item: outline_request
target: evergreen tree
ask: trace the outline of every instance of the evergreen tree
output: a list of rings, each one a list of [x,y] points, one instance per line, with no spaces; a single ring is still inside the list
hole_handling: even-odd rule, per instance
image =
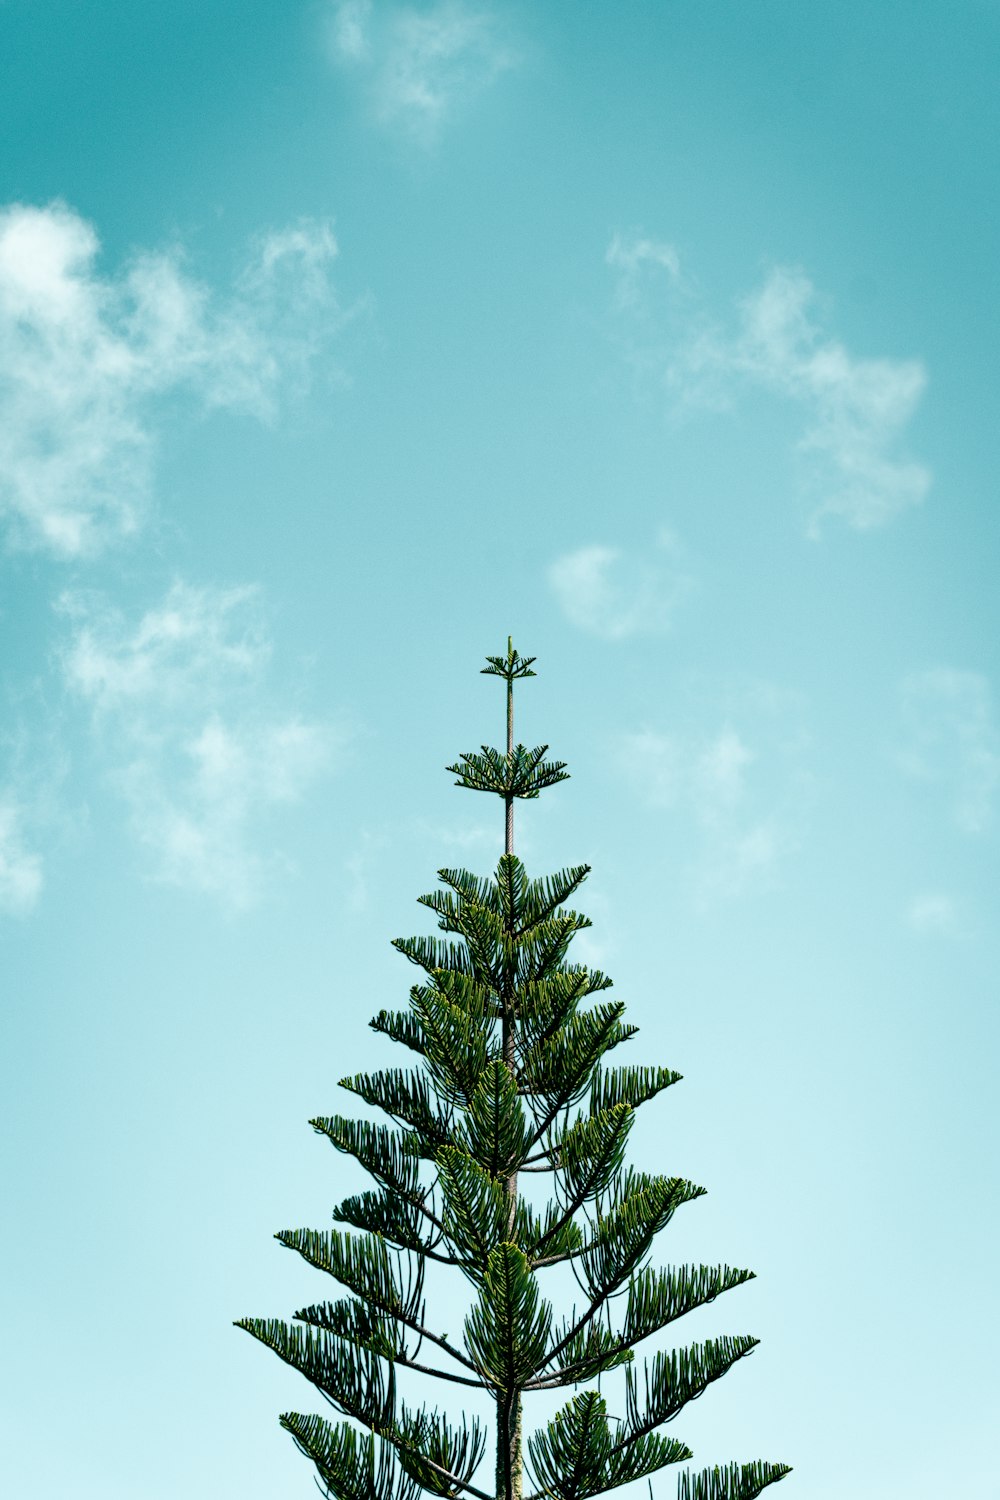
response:
[[[607,1055],[636,1035],[620,1004],[603,998],[610,979],[567,958],[570,941],[589,921],[567,906],[589,872],[585,864],[532,880],[514,852],[514,803],[566,779],[565,763],[546,760],[547,745],[529,749],[513,739],[513,683],[536,674],[508,641],[507,657],[489,657],[485,672],[506,681],[507,751],[485,747],[450,767],[459,786],[500,796],[506,807],[506,848],[491,879],[448,868],[438,872],[443,888],[419,899],[436,914],[443,937],[398,939],[394,946],[423,973],[403,1011],[380,1011],[370,1025],[417,1055],[417,1065],[345,1078],[341,1085],[389,1118],[391,1125],[337,1116],[312,1120],[315,1129],[359,1162],[376,1185],[341,1202],[332,1219],[348,1229],[283,1231],[275,1238],[334,1279],[349,1295],[298,1310],[294,1323],[245,1318],[240,1325],[303,1373],[347,1422],[289,1412],[280,1418],[335,1500],[416,1500],[421,1491],[446,1500],[585,1500],[693,1457],[686,1445],[660,1429],[759,1342],[748,1336],[723,1337],[652,1355],[637,1375],[634,1348],[692,1310],[753,1278],[748,1270],[688,1265],[654,1269],[648,1264],[652,1243],[677,1209],[705,1191],[682,1178],[647,1174],[624,1165],[634,1113],[681,1076],[662,1066],[609,1065]],[[679,1474],[678,1500],[749,1500],[790,1471],[785,1465],[753,1462]],[[451,1267],[466,1278],[471,1303],[459,1338],[439,1332],[444,1319],[428,1310],[424,1281],[431,1266]],[[478,1416],[461,1413],[471,1391],[486,1394],[495,1417],[495,1489],[473,1482],[488,1443]],[[449,1383],[449,1411],[408,1403],[396,1389],[399,1370]],[[576,1393],[524,1442],[522,1398],[565,1388]],[[621,1368],[624,1386],[619,1415],[610,1415],[600,1388],[602,1374]],[[583,1300],[559,1319],[546,1293],[561,1286]],[[525,1175],[548,1186],[547,1202],[534,1206]]]

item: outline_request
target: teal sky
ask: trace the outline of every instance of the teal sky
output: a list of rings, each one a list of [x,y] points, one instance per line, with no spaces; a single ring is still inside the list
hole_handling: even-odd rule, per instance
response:
[[[365,1022],[405,998],[412,974],[388,940],[429,928],[416,900],[444,864],[489,870],[502,848],[502,810],[455,791],[443,765],[503,732],[502,692],[477,669],[510,633],[540,671],[518,694],[518,731],[568,762],[574,778],[519,813],[518,848],[533,872],[590,862],[581,956],[609,970],[648,1057],[685,1074],[638,1133],[637,1160],[709,1188],[662,1237],[662,1257],[753,1266],[759,1279],[693,1320],[690,1332],[755,1332],[761,1349],[676,1424],[701,1464],[759,1457],[790,1462],[789,1500],[925,1500],[994,1493],[997,974],[995,917],[1000,756],[996,399],[1000,12],[995,3],[678,0],[520,4],[180,0],[161,8],[92,0],[0,3],[0,642],[0,946],[4,978],[4,1287],[0,1488],[29,1500],[257,1500],[313,1494],[310,1467],[276,1424],[281,1409],[319,1410],[307,1385],[230,1325],[243,1314],[286,1316],[326,1288],[270,1237],[280,1228],[321,1224],[357,1180],[306,1123],[346,1107],[337,1078],[396,1060]]]

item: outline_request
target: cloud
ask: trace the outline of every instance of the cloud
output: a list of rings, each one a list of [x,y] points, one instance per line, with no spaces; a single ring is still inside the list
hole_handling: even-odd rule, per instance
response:
[[[638,559],[614,547],[598,544],[588,545],[557,558],[547,570],[547,578],[559,604],[571,623],[588,633],[613,642],[639,634],[658,634],[668,630],[675,610],[692,587],[692,580],[683,568],[681,550],[670,531],[663,530],[657,539],[656,548]]]
[[[948,787],[953,816],[960,829],[972,835],[984,833],[992,823],[996,797],[1000,787],[1000,733],[991,686],[984,674],[944,667],[909,675],[901,684],[900,695],[905,739],[897,760],[912,777]]]
[[[931,470],[905,453],[905,431],[916,413],[928,381],[922,361],[857,356],[823,329],[816,315],[817,293],[803,271],[785,266],[774,269],[759,288],[738,302],[734,327],[712,316],[683,275],[675,247],[636,234],[613,237],[605,259],[617,272],[614,303],[617,313],[643,311],[649,272],[666,276],[669,294],[656,297],[658,333],[637,333],[634,321],[630,326],[629,362],[643,372],[653,369],[671,392],[678,408],[732,409],[744,390],[765,391],[801,409],[806,423],[795,448],[808,501],[810,535],[818,536],[824,519],[833,515],[860,532],[878,528],[923,500],[931,485]]]
[[[112,781],[126,801],[132,831],[148,857],[150,879],[209,895],[231,910],[243,910],[260,899],[270,874],[288,863],[277,850],[260,848],[274,810],[300,801],[330,762],[338,740],[329,727],[280,711],[265,679],[273,648],[257,590],[197,588],[178,581],[159,604],[131,622],[95,595],[64,595],[60,606],[72,625],[61,661],[68,689],[91,708],[98,737],[110,757]]]
[[[0,912],[21,917],[32,910],[40,896],[43,884],[42,861],[40,855],[26,847],[23,832],[24,814],[15,797],[10,792],[0,794]]]
[[[363,912],[368,906],[373,874],[377,868],[384,852],[391,842],[390,835],[384,830],[375,831],[367,828],[361,830],[360,839],[354,851],[344,863],[349,879],[347,900],[349,908],[355,912]]]
[[[911,903],[907,913],[907,922],[918,933],[936,936],[956,936],[959,930],[958,914],[955,902],[949,895],[939,892],[917,895]]]
[[[153,878],[162,883],[210,895],[232,910],[240,911],[257,903],[269,873],[284,862],[279,855],[263,855],[253,844],[254,825],[275,805],[298,802],[329,759],[329,736],[321,727],[291,720],[274,723],[227,724],[217,715],[210,715],[194,735],[180,740],[173,758],[183,760],[183,769],[167,774],[161,759],[143,753],[124,768],[119,781],[131,808],[133,831],[152,859]]]
[[[107,606],[98,595],[67,593],[60,598],[60,610],[77,622],[73,637],[63,655],[67,684],[99,713],[128,712],[143,704],[165,713],[209,700],[236,679],[256,677],[271,655],[271,643],[261,610],[259,590],[251,586],[222,589],[199,588],[175,581],[160,605],[145,612],[131,631],[120,612]]]
[[[713,736],[694,739],[659,733],[648,729],[623,736],[621,742],[621,758],[632,780],[642,788],[646,800],[654,807],[673,808],[683,801],[705,827],[718,825],[744,800],[746,793],[746,769],[757,758],[740,735],[727,725]]]
[[[43,895],[53,848],[75,843],[87,821],[87,808],[68,805],[63,788],[71,765],[65,748],[63,714],[49,704],[44,683],[38,678],[28,684],[6,684],[3,696],[3,712],[0,716],[0,915],[23,917],[35,909]]]
[[[734,371],[800,404],[807,413],[807,427],[798,444],[810,467],[809,485],[819,498],[810,521],[815,533],[824,515],[837,515],[858,531],[876,528],[924,499],[931,481],[928,468],[897,453],[898,442],[916,410],[928,381],[921,361],[855,357],[837,340],[825,337],[809,313],[816,297],[811,281],[798,270],[776,269],[760,289],[742,302],[740,335],[720,354]]]
[[[799,815],[795,802],[804,778],[793,761],[798,749],[787,743],[768,746],[767,757],[730,723],[715,731],[663,733],[649,728],[619,736],[615,749],[618,765],[648,805],[688,821],[693,854],[688,870],[697,906],[703,906],[773,884],[781,861],[797,847]],[[763,730],[757,738],[764,742],[769,737]]]
[[[446,124],[506,70],[514,66],[518,58],[494,12],[455,0],[442,0],[426,7],[375,5],[369,0],[334,0],[328,15],[328,37],[333,60],[354,68],[364,82],[376,123],[426,149],[435,144]]]
[[[369,52],[373,5],[371,0],[335,0],[329,14],[329,40],[334,56],[353,61],[364,57]]]
[[[626,235],[615,233],[605,255],[606,263],[618,271],[615,304],[619,310],[634,309],[639,305],[642,280],[644,271],[665,272],[670,282],[677,286],[681,281],[681,269],[679,253],[674,245],[668,242],[654,240],[638,232]]]
[[[268,421],[276,414],[281,396],[306,378],[310,361],[341,320],[328,272],[338,249],[329,225],[309,221],[260,237],[228,296],[218,297],[188,273],[178,249],[140,253],[113,275],[99,269],[99,240],[94,227],[66,205],[54,203],[42,208],[17,203],[0,210],[0,511],[13,543],[68,558],[90,555],[138,530],[148,503],[155,458],[157,402],[182,392],[206,410],[224,408]]]

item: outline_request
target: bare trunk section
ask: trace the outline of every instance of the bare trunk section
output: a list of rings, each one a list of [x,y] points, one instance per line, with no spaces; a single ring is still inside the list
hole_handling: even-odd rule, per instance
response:
[[[497,1461],[496,1488],[497,1500],[522,1500],[523,1489],[522,1438],[522,1411],[521,1394],[516,1392],[511,1402],[505,1395],[497,1400]]]
[[[522,1402],[520,1389],[502,1394],[497,1403],[497,1441],[496,1486],[497,1500],[522,1500],[523,1488],[522,1431]],[[509,992],[502,996],[503,1014],[502,1046],[504,1063],[515,1075],[515,1016],[513,1010],[513,994]],[[508,1177],[505,1184],[508,1201],[508,1234],[513,1241],[518,1194],[518,1179],[516,1171]],[[508,796],[505,800],[505,854],[513,855],[514,825],[514,798]],[[507,743],[508,765],[513,755],[513,679],[507,678]]]
[[[507,745],[508,765],[512,757],[514,747],[513,734],[513,680],[508,678],[507,687]],[[513,818],[513,797],[508,796],[505,800],[506,814],[505,845],[505,853],[509,855],[513,853],[513,835],[514,831]]]

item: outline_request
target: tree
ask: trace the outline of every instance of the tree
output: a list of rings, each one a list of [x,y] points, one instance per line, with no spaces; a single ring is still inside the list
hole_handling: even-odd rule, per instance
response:
[[[341,1084],[392,1124],[334,1116],[311,1120],[313,1128],[361,1164],[376,1186],[342,1201],[332,1218],[347,1229],[284,1231],[275,1236],[349,1293],[297,1311],[294,1323],[244,1318],[241,1326],[307,1377],[346,1422],[290,1412],[280,1418],[335,1500],[415,1500],[422,1490],[444,1500],[523,1500],[526,1469],[533,1485],[529,1500],[585,1500],[693,1457],[688,1447],[660,1429],[758,1344],[752,1336],[723,1337],[652,1355],[636,1375],[635,1348],[689,1312],[753,1278],[749,1270],[686,1265],[654,1270],[648,1263],[654,1239],[680,1207],[705,1191],[682,1178],[647,1174],[624,1164],[634,1113],[681,1077],[666,1067],[608,1065],[606,1056],[636,1035],[620,1004],[603,998],[611,979],[566,957],[572,937],[591,923],[567,905],[590,871],[585,864],[532,880],[514,851],[514,805],[567,778],[565,764],[513,741],[514,682],[536,674],[508,641],[507,657],[488,657],[484,672],[506,681],[507,751],[484,747],[450,767],[461,787],[498,795],[505,801],[506,848],[491,879],[448,868],[437,872],[443,888],[419,899],[435,914],[444,937],[400,939],[393,945],[423,973],[403,1011],[380,1011],[370,1026],[417,1055],[417,1066],[346,1077]],[[678,1500],[749,1500],[790,1471],[786,1465],[754,1462],[679,1474]],[[400,1370],[420,1386],[434,1377],[463,1402],[485,1392],[495,1434],[495,1491],[473,1482],[488,1444],[479,1417],[409,1404],[396,1389]],[[451,1268],[466,1277],[470,1304],[459,1339],[438,1331],[445,1323],[427,1307],[426,1278],[431,1267]],[[576,1393],[524,1442],[522,1398],[569,1388]],[[624,1382],[623,1415],[609,1415],[600,1377],[620,1368]],[[562,1287],[583,1300],[559,1320],[545,1291]]]

